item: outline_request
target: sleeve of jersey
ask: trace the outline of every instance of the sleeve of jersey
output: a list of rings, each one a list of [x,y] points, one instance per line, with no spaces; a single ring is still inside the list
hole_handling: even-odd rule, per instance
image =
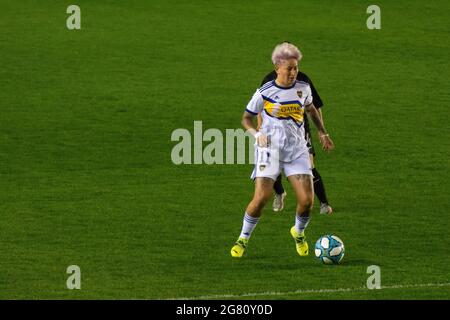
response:
[[[305,100],[305,104],[306,106],[311,104],[313,102],[313,98],[310,86],[308,85],[306,90],[307,96]]]
[[[257,89],[252,98],[248,104],[246,108],[246,111],[254,115],[256,115],[262,111],[263,110],[263,106],[264,104],[262,96],[258,89]]]

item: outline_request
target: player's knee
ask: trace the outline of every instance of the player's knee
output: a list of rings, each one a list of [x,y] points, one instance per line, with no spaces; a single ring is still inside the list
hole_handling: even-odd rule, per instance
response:
[[[297,208],[298,212],[303,213],[309,213],[312,209],[313,205],[313,201],[308,199],[309,200],[302,201],[302,203],[299,203]]]
[[[254,204],[258,207],[262,209],[266,204],[268,201],[270,197],[270,194],[260,193],[257,194],[256,193],[253,199]]]

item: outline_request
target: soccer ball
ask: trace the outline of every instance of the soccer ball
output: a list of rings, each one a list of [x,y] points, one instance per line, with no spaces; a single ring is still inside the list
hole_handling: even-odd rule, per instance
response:
[[[319,260],[325,264],[339,264],[344,256],[345,250],[343,241],[339,237],[332,235],[327,235],[320,237],[317,241],[315,245],[315,255]]]

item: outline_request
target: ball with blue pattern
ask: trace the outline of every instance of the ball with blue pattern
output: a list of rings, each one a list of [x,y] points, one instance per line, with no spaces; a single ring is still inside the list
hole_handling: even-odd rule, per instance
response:
[[[342,260],[345,253],[345,249],[343,241],[338,237],[334,235],[324,235],[318,239],[315,245],[315,255],[322,263],[327,264],[339,264]]]

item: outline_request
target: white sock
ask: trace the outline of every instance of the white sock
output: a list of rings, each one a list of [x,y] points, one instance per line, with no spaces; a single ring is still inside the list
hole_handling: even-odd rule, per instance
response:
[[[302,216],[296,215],[295,226],[297,232],[299,233],[303,232],[306,228],[309,222],[310,218],[310,216]]]
[[[252,217],[246,213],[245,213],[243,221],[243,225],[240,236],[238,237],[242,238],[249,239],[251,235],[259,220],[259,218]]]

